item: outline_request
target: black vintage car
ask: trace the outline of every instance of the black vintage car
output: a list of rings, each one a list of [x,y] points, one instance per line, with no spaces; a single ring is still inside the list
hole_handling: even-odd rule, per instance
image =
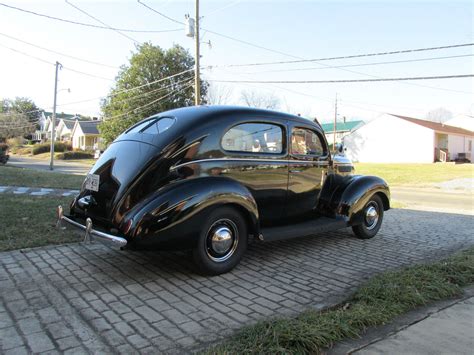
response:
[[[80,194],[72,201],[69,214],[64,216],[62,206],[58,208],[58,223],[75,226],[86,231],[86,238],[95,237],[129,248],[192,249],[194,260],[203,273],[218,274],[231,270],[240,260],[246,249],[249,238],[267,241],[304,236],[351,226],[356,236],[363,239],[373,237],[380,228],[384,212],[390,208],[389,189],[386,183],[378,177],[353,175],[351,162],[334,163],[320,125],[309,120],[288,114],[258,109],[237,107],[202,106],[177,109],[155,115],[129,128],[112,143],[92,168],[83,185]]]

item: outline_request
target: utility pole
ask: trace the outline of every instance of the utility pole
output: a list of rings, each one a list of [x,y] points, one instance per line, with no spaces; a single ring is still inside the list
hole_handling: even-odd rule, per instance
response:
[[[199,0],[195,0],[195,29],[194,33],[195,39],[195,104],[196,106],[200,105],[200,49],[199,26]]]
[[[336,151],[336,137],[337,119],[337,94],[336,92],[335,105],[335,113],[334,118],[333,135],[333,151]]]
[[[54,152],[55,132],[56,115],[57,97],[57,91],[58,77],[58,73],[59,69],[63,66],[57,61],[56,62],[55,77],[54,94],[53,113],[52,117],[51,134],[50,160],[50,170],[54,170]]]

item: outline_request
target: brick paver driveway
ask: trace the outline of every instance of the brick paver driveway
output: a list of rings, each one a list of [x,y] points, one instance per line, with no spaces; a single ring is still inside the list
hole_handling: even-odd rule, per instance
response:
[[[474,224],[472,216],[403,210],[392,210],[387,213],[384,226],[378,236],[371,240],[353,239],[349,230],[308,238],[264,244],[253,244],[242,262],[233,272],[217,277],[204,277],[196,275],[186,254],[149,252],[145,253],[115,250],[99,244],[85,245],[79,244],[0,253],[0,353],[14,353],[64,351],[74,353],[92,352],[103,353],[127,353],[188,352],[220,339],[242,326],[267,317],[294,314],[308,307],[320,307],[338,302],[369,276],[384,270],[441,256],[474,244],[473,232]]]

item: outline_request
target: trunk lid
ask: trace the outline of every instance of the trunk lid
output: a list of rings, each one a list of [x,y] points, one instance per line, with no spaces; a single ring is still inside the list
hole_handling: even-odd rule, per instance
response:
[[[133,184],[143,173],[154,159],[158,152],[156,146],[141,141],[129,140],[120,140],[111,144],[91,169],[89,174],[95,174],[99,176],[99,182],[98,191],[92,191],[85,188],[85,183],[83,183],[80,194],[76,199],[76,203],[73,205],[72,214],[80,215],[91,218],[105,227],[116,227],[121,218],[114,218],[117,210],[121,206],[128,201],[123,201],[127,192]],[[78,202],[85,196],[89,202],[86,206]],[[130,199],[130,196],[125,197]]]

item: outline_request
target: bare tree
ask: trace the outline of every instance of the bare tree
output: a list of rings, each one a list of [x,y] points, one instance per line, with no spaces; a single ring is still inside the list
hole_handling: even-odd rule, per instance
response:
[[[450,111],[442,107],[429,111],[426,115],[425,118],[430,121],[442,123],[447,121],[453,118],[453,113]]]
[[[281,106],[281,108],[284,112],[300,116],[304,118],[308,118],[315,117],[315,114],[313,108],[307,105],[303,105],[299,104],[297,106],[290,104],[286,98],[283,98],[283,103]]]
[[[36,126],[36,122],[30,122],[25,114],[13,112],[8,113],[0,113],[0,141],[10,138],[19,137],[29,134],[34,133]]]
[[[246,106],[253,107],[269,109],[278,109],[280,106],[280,99],[276,95],[272,94],[264,94],[251,90],[245,90],[241,92],[241,99]]]
[[[233,91],[231,87],[223,85],[218,85],[213,83],[209,85],[207,93],[207,103],[210,105],[224,105],[230,103]]]

